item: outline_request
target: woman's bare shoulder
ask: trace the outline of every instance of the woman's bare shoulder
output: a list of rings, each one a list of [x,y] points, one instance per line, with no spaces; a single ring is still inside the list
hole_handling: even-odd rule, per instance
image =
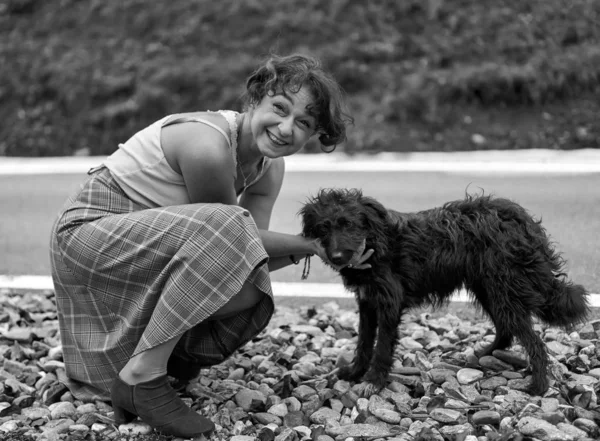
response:
[[[226,164],[232,160],[228,139],[220,132],[209,125],[194,121],[201,119],[217,126],[226,134],[228,133],[228,124],[224,117],[215,112],[194,112],[192,113],[179,114],[173,118],[182,117],[190,118],[190,122],[183,122],[163,127],[161,134],[161,145],[167,161],[176,172],[181,173],[181,163],[185,161],[192,161],[196,163],[204,162],[208,164],[222,163]]]

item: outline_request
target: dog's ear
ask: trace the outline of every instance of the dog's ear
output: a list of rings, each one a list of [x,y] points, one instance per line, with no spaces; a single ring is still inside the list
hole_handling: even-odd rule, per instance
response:
[[[297,213],[301,217],[302,231],[302,236],[314,238],[316,237],[315,227],[319,224],[319,220],[321,215],[321,206],[319,196],[312,197],[309,197]]]
[[[387,223],[388,219],[388,210],[380,202],[373,198],[361,195],[360,200],[361,205],[367,210],[370,214],[369,218],[374,220],[376,219],[383,222]]]
[[[367,240],[367,246],[374,248],[379,257],[387,254],[388,250],[390,217],[387,210],[380,202],[373,198],[363,196],[360,201],[363,208],[362,217],[362,221],[365,229],[369,232],[369,236]]]

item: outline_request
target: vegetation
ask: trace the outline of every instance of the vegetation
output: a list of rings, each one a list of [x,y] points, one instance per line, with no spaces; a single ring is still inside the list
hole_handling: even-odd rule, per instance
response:
[[[239,109],[245,78],[267,53],[303,52],[318,56],[334,72],[348,94],[350,109],[356,120],[344,149],[349,152],[541,148],[566,149],[600,146],[600,2],[593,0],[370,0],[302,0],[218,0],[126,0],[115,2],[99,0],[4,0],[0,7],[0,155],[35,156],[82,154],[108,154],[140,128],[169,113],[192,110],[227,108]]]

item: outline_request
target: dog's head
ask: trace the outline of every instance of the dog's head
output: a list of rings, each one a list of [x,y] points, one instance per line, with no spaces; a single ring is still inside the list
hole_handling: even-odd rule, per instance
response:
[[[384,252],[386,247],[384,238],[388,227],[388,213],[385,207],[373,198],[363,196],[361,191],[356,189],[321,189],[315,197],[310,198],[302,208],[299,213],[302,218],[303,236],[319,240],[326,251],[329,261],[336,265],[345,265],[360,251],[366,240],[366,248],[375,250],[375,256]]]

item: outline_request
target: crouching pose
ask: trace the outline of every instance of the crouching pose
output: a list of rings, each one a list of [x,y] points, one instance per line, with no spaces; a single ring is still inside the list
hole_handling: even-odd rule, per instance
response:
[[[319,242],[299,236],[268,231],[272,211],[284,178],[284,157],[296,153],[314,136],[326,147],[333,147],[344,139],[348,119],[344,112],[340,87],[315,59],[299,55],[271,58],[247,79],[245,112],[211,111],[168,115],[132,136],[99,166],[92,169],[79,191],[66,202],[53,228],[51,238],[51,264],[69,389],[77,399],[112,401],[117,425],[138,417],[164,434],[190,438],[213,431],[214,423],[190,409],[170,386],[167,375],[186,381],[198,375],[200,368],[220,363],[266,327],[274,310],[269,273],[311,254],[324,255]],[[367,255],[353,263],[359,267]]]

